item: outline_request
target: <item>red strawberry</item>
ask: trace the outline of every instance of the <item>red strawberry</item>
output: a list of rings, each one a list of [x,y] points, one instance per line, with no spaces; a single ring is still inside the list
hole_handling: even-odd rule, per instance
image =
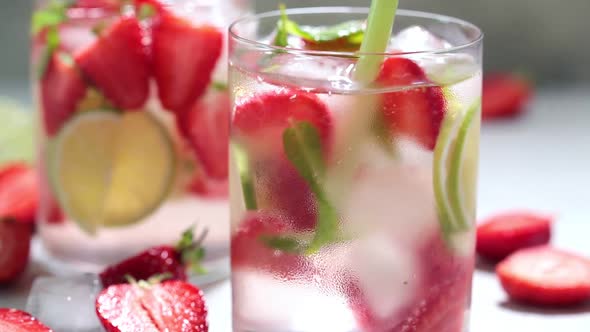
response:
[[[231,245],[231,256],[232,268],[256,268],[265,270],[281,276],[286,277],[296,273],[298,269],[304,269],[303,265],[304,259],[302,256],[272,249],[264,242],[264,238],[282,235],[286,235],[290,229],[288,223],[276,216],[268,215],[260,213],[250,213],[245,217],[232,236]]]
[[[26,312],[15,309],[0,308],[0,331],[9,332],[52,332],[52,330],[44,325],[35,318]]]
[[[545,246],[541,246],[519,250],[508,257],[496,267],[496,272],[503,287],[510,297],[517,300],[539,305],[570,305],[579,303],[590,299],[590,260],[567,252]]]
[[[203,297],[202,291],[195,286],[181,281],[167,281],[160,284],[150,284],[143,282],[136,284],[125,284],[111,286],[100,293],[96,301],[96,310],[101,323],[108,332],[160,331],[208,332],[207,311]]]
[[[204,253],[200,247],[204,234],[195,242],[193,239],[193,233],[189,230],[183,234],[182,239],[176,247],[166,246],[153,247],[114,265],[108,267],[99,274],[103,286],[106,287],[116,284],[127,283],[127,275],[137,280],[146,280],[154,276],[164,274],[170,274],[169,279],[182,280],[187,280],[186,271],[187,265],[197,268],[200,260]]]
[[[532,88],[529,82],[524,79],[512,74],[488,74],[484,76],[483,89],[482,118],[486,119],[490,119],[512,117],[519,115],[524,111],[526,103],[528,102],[532,94]]]
[[[229,132],[231,105],[229,92],[211,89],[209,93],[195,103],[195,105],[186,111],[179,114],[177,118],[177,123],[181,133],[186,137],[190,145],[194,150],[197,158],[200,162],[208,176],[218,180],[222,180],[227,179],[228,175],[229,153]]]
[[[493,260],[500,260],[512,253],[520,249],[549,243],[551,236],[551,230],[552,218],[546,216],[533,214],[526,212],[511,212],[498,215],[488,219],[477,228],[477,252],[483,257]]]
[[[262,207],[271,209],[289,221],[295,230],[306,230],[311,229],[315,226],[317,213],[316,208],[316,200],[306,182],[284,155],[282,137],[283,131],[296,122],[310,122],[318,131],[322,142],[325,158],[328,159],[333,128],[331,116],[325,104],[313,94],[294,90],[285,89],[277,92],[266,93],[247,100],[241,104],[237,105],[233,122],[233,129],[238,139],[245,143],[247,149],[252,158],[253,168],[261,171],[255,174],[256,192],[257,198]]]
[[[123,17],[100,33],[100,37],[88,47],[76,54],[75,59],[82,70],[90,79],[115,106],[122,109],[134,109],[141,108],[147,100],[149,89],[149,77],[150,73],[149,60],[142,42],[142,33],[139,21],[135,17]]]
[[[444,115],[445,109],[445,100],[441,87],[424,87],[383,94],[383,113],[391,129],[394,134],[406,135],[414,139],[430,150],[434,149]],[[399,57],[393,57],[386,60],[383,64],[381,71],[377,80],[379,84],[389,87],[402,87],[414,84],[424,84],[429,82],[423,70],[414,62],[408,59]]]
[[[159,96],[162,104],[166,109],[176,112],[181,112],[191,107],[199,97],[203,95],[209,85],[212,73],[223,48],[223,33],[217,28],[210,26],[195,26],[187,20],[169,13],[163,13],[153,26],[152,46],[154,73],[158,87]]]
[[[61,127],[74,113],[78,104],[85,94],[86,86],[80,74],[69,56],[60,52],[54,52],[50,59],[45,72],[41,79],[40,86],[42,115],[46,133],[51,136],[57,133]]]
[[[35,222],[39,201],[39,184],[38,177],[34,169],[22,163],[15,163],[4,166],[0,171],[0,218],[4,218],[15,219],[22,222]]]
[[[0,219],[0,284],[11,282],[15,280],[26,268],[29,260],[30,244],[33,231],[33,224],[28,222],[23,222],[12,219],[3,219]],[[2,326],[1,317],[0,319],[0,327]]]

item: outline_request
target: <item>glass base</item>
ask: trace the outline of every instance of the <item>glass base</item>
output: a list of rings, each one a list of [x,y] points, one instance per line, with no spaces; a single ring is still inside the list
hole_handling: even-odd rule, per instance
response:
[[[32,254],[39,262],[45,271],[58,277],[68,277],[74,275],[78,275],[82,273],[98,273],[105,268],[101,265],[90,264],[86,262],[72,261],[67,261],[53,255],[47,250],[44,247],[41,240],[37,239],[32,242]],[[201,287],[223,280],[229,277],[230,273],[230,260],[229,256],[221,256],[211,260],[207,261],[202,264],[207,271],[207,274],[199,276],[191,276],[190,282]]]

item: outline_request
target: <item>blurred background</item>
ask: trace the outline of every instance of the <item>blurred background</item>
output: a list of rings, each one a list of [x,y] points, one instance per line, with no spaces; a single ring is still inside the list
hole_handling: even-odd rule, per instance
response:
[[[487,70],[504,70],[524,72],[540,85],[557,84],[573,84],[583,82],[590,82],[590,44],[588,40],[590,0],[570,0],[566,2],[546,0],[448,0],[444,1],[422,0],[400,0],[401,8],[430,11],[459,17],[475,23],[485,31],[485,65]],[[14,95],[20,99],[27,99],[26,91],[28,72],[28,43],[29,17],[32,6],[32,0],[0,0],[0,72],[0,95]],[[366,6],[371,2],[366,0],[283,0],[290,7],[299,7],[323,5],[343,5]],[[270,0],[257,0],[256,11],[276,9],[278,1]]]

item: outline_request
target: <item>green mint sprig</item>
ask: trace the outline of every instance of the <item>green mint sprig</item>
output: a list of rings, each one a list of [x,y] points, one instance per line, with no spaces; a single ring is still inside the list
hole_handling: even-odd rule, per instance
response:
[[[277,24],[277,31],[273,45],[284,47],[289,46],[289,36],[295,36],[308,41],[319,44],[336,41],[344,38],[348,44],[352,46],[358,46],[362,43],[365,32],[365,24],[361,21],[348,21],[336,25],[324,27],[317,27],[301,26],[294,21],[289,19],[286,13],[285,5],[280,5],[281,17]]]
[[[44,9],[38,10],[33,13],[31,23],[31,31],[34,36],[47,28],[57,27],[60,24],[67,20],[67,10],[71,5],[69,1],[53,0]]]
[[[250,161],[248,155],[241,146],[233,142],[231,145],[232,152],[235,157],[238,170],[242,187],[242,192],[244,199],[245,206],[247,210],[257,210],[257,202],[255,189],[254,184],[253,176],[250,169]]]
[[[310,254],[314,254],[324,246],[336,242],[340,237],[337,211],[329,201],[323,185],[326,169],[323,157],[321,139],[318,131],[310,122],[296,122],[283,132],[283,146],[287,157],[301,176],[308,184],[317,201],[318,214],[316,227],[310,240],[295,236],[264,237],[260,240],[270,247],[281,251]]]

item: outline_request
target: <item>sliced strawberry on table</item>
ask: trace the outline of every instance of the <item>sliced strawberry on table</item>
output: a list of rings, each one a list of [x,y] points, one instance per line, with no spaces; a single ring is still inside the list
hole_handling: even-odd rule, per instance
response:
[[[186,19],[167,12],[159,16],[154,24],[152,35],[152,50],[154,73],[158,88],[158,93],[162,104],[166,109],[176,112],[181,112],[191,107],[199,97],[203,95],[209,85],[212,73],[221,54],[223,43],[223,34],[218,28],[206,25],[196,26]]]
[[[135,17],[129,16],[124,16],[102,31],[98,39],[88,47],[76,54],[75,59],[82,71],[116,107],[127,110],[141,108],[147,100],[149,89],[149,77],[150,73],[149,60],[142,42],[142,32],[139,21]]]
[[[491,217],[478,226],[477,231],[477,253],[483,257],[493,260],[499,260],[520,249],[549,243],[551,236],[551,232],[552,218],[548,216],[526,212],[508,212]]]
[[[496,272],[504,289],[512,299],[538,305],[548,305],[563,306],[576,304],[590,300],[590,259],[546,246],[539,246],[520,250],[509,256],[496,267]]]
[[[190,146],[194,149],[195,155],[208,176],[218,180],[222,180],[227,179],[228,175],[229,153],[229,132],[231,103],[228,90],[220,91],[212,88],[205,96],[197,101],[194,106],[185,111],[178,114],[177,120],[177,124],[182,134],[188,141]]]
[[[299,269],[304,269],[303,264],[304,260],[303,256],[273,249],[265,243],[265,239],[283,235],[287,235],[290,230],[289,224],[278,216],[262,213],[254,212],[245,216],[235,232],[232,236],[231,245],[231,261],[233,269],[245,268],[262,269],[269,272],[285,277],[291,276],[297,273]]]
[[[167,281],[162,283],[152,284],[142,281],[138,283],[114,285],[102,291],[96,299],[96,312],[104,328],[109,332],[161,331],[208,332],[207,313],[202,291],[195,286],[181,281]]]
[[[40,83],[40,87],[42,114],[43,121],[46,133],[51,136],[57,133],[65,122],[73,115],[79,102],[84,97],[86,89],[86,85],[81,76],[72,59],[66,54],[58,51],[53,54],[50,59],[45,72],[42,77]]]
[[[524,112],[526,105],[533,93],[531,84],[523,78],[513,74],[505,74],[497,73],[495,74],[488,74],[484,75],[483,85],[482,112],[482,117],[487,120],[499,118],[507,118],[516,116]]]
[[[0,308],[0,331],[7,332],[52,332],[52,330],[43,324],[35,318],[28,313],[16,309]]]
[[[430,150],[434,149],[445,111],[445,100],[441,87],[421,87],[383,94],[383,113],[392,132],[396,135],[404,135],[414,139]],[[429,82],[423,70],[414,61],[401,57],[393,57],[385,60],[381,69],[377,82],[381,85],[388,87],[406,87],[413,84],[428,84]]]
[[[201,244],[207,232],[203,232],[198,239],[194,240],[192,231],[188,230],[183,235],[181,240],[175,247],[166,245],[154,247],[148,249],[134,256],[108,267],[99,274],[103,286],[107,287],[111,285],[127,283],[129,277],[139,280],[146,280],[157,275],[168,274],[169,279],[180,280],[187,280],[186,269],[191,268],[195,270],[200,269],[200,261],[203,257],[204,253]]]
[[[13,163],[3,166],[0,170],[0,218],[5,218],[14,219],[18,221],[33,223],[35,220],[39,202],[39,182],[36,170],[23,163]]]

